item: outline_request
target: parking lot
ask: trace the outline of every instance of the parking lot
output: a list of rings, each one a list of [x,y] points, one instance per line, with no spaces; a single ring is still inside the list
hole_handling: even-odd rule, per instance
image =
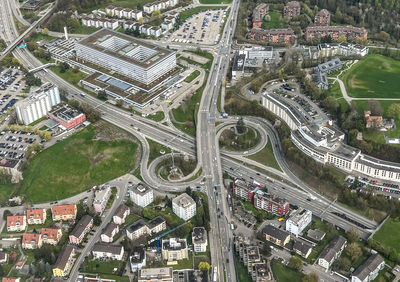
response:
[[[39,136],[32,133],[28,133],[19,131],[10,131],[4,132],[4,131],[0,133],[0,157],[8,159],[13,159],[17,160],[20,159],[24,159],[26,151],[29,145],[36,141],[43,143],[43,142]]]
[[[172,42],[190,43],[207,44],[216,44],[219,40],[220,34],[220,30],[223,25],[226,15],[226,10],[222,9],[217,9],[215,10],[208,10],[194,15],[190,17],[180,26],[178,30],[173,33],[169,40]]]
[[[25,82],[23,79],[23,73],[19,70],[15,68],[11,67],[12,68],[1,68],[0,71],[0,114],[3,114],[7,109],[11,107],[17,102],[19,98],[17,97],[21,92],[25,90]]]

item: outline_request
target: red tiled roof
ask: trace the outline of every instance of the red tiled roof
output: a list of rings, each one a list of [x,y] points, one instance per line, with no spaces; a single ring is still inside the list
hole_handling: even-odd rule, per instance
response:
[[[24,233],[22,239],[22,243],[25,244],[32,244],[33,240],[37,245],[39,241],[39,239],[41,235],[37,233]]]
[[[43,239],[45,235],[47,238],[47,240],[56,240],[57,238],[58,230],[60,229],[56,228],[43,228],[42,227],[41,232],[42,237]]]
[[[32,215],[33,220],[34,219],[43,219],[44,215],[44,213],[45,209],[30,209],[28,210],[27,211],[27,219],[30,219]]]
[[[19,215],[16,216],[8,216],[7,219],[7,226],[16,226],[17,222],[19,222],[22,226],[25,220],[25,216]]]
[[[57,205],[52,207],[52,212],[53,216],[58,215],[71,215],[75,214],[75,205]]]

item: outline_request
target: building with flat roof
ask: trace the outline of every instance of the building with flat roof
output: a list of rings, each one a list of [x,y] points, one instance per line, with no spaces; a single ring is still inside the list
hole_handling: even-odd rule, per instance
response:
[[[179,217],[184,220],[188,220],[196,215],[196,204],[194,200],[188,195],[184,193],[172,199],[172,204],[173,212]]]
[[[301,7],[299,2],[297,1],[289,1],[284,7],[284,12],[283,10],[284,17],[285,19],[289,19],[289,20],[299,15],[300,15],[300,13]]]
[[[151,84],[159,78],[171,71],[176,67],[176,55],[174,51],[154,45],[127,35],[107,29],[102,29],[87,36],[81,40],[75,43],[75,52],[78,59],[90,62],[101,67],[128,77],[134,80],[147,85]]]
[[[194,227],[192,233],[192,238],[193,248],[194,252],[206,252],[207,248],[208,241],[207,236],[207,232],[205,228],[203,227]]]
[[[27,125],[47,115],[51,108],[61,102],[59,91],[58,87],[50,83],[46,83],[39,88],[29,93],[29,95],[26,99],[20,100],[15,104],[16,113],[19,121]]]
[[[86,120],[86,118],[85,114],[71,107],[67,104],[62,104],[64,105],[59,106],[50,112],[49,113],[49,117],[57,122],[66,129],[70,129],[82,123]]]
[[[367,39],[368,34],[367,29],[350,26],[310,26],[306,28],[305,33],[305,38],[308,42],[313,39],[321,39],[325,37],[330,36],[336,42],[341,36],[345,36],[347,41],[352,41],[358,38],[362,38]]]
[[[170,238],[168,239],[163,239],[162,242],[162,255],[163,259],[169,261],[169,262],[174,261],[185,259],[188,259],[188,248],[186,239],[174,238]]]
[[[266,29],[252,28],[249,34],[250,39],[258,41],[266,42],[271,43],[290,43],[294,41],[295,37],[294,31],[290,28],[271,29],[265,30]]]
[[[246,57],[246,55],[242,54],[235,54],[233,63],[232,68],[232,79],[237,80],[243,77],[244,71],[244,65]]]
[[[145,207],[154,201],[154,194],[153,189],[152,189],[147,185],[143,183],[139,183],[129,191],[130,195],[130,199],[137,205],[143,207]]]
[[[295,236],[298,237],[305,228],[311,223],[312,219],[312,212],[303,208],[299,208],[291,213],[289,219],[286,220],[286,230]]]
[[[264,17],[268,14],[269,10],[269,6],[265,3],[261,3],[254,8],[252,14],[252,20],[253,28],[257,28],[255,27],[261,28]]]
[[[278,216],[285,216],[289,211],[289,206],[290,206],[289,202],[284,199],[259,190],[255,192],[253,203],[256,208],[261,209]]]
[[[353,272],[351,278],[351,282],[367,282],[375,280],[375,279],[378,275],[380,270],[382,270],[385,266],[385,262],[383,258],[378,254],[377,253],[372,255],[366,260],[366,261]]]
[[[329,26],[330,22],[330,13],[328,10],[324,9],[322,9],[315,15],[314,20],[314,24],[318,26]]]
[[[173,282],[173,271],[172,267],[167,267],[163,268],[153,268],[139,269],[138,274],[138,282]]]

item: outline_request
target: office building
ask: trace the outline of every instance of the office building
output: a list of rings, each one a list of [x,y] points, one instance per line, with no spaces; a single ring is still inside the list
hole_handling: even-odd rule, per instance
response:
[[[352,274],[351,278],[351,282],[367,282],[375,280],[378,275],[380,270],[382,270],[385,266],[385,262],[383,258],[378,254],[377,253],[370,256],[365,263],[358,267]]]
[[[244,65],[246,57],[246,55],[242,54],[235,54],[233,63],[232,68],[232,79],[237,80],[238,80],[243,77],[244,73]]]
[[[206,252],[207,248],[208,241],[207,236],[207,232],[205,228],[203,227],[194,227],[192,233],[192,238],[193,248],[194,252]]]
[[[168,239],[163,239],[162,242],[162,258],[170,262],[172,261],[176,261],[186,259],[188,259],[188,248],[186,239],[175,238],[172,238]]]
[[[23,100],[18,101],[15,105],[18,120],[26,125],[30,124],[39,119],[47,115],[51,108],[61,102],[59,91],[58,87],[57,87],[50,83],[46,83],[36,90],[31,92],[27,98]]]
[[[186,221],[190,219],[196,215],[196,204],[194,200],[188,195],[184,193],[172,199],[172,207],[173,211],[177,216]]]
[[[55,109],[50,112],[49,113],[49,117],[54,120],[58,122],[63,128],[68,129],[74,128],[76,126],[82,123],[86,120],[86,115],[75,109],[66,104],[65,104],[55,108]]]
[[[295,17],[300,15],[300,13],[301,7],[299,2],[297,1],[289,1],[284,7],[284,12],[283,10],[284,18],[289,20]]]
[[[95,193],[95,197],[93,202],[93,206],[96,212],[100,214],[102,214],[104,210],[111,195],[111,188],[109,187],[104,188],[104,187],[101,189],[96,191]]]
[[[167,267],[163,268],[153,268],[139,269],[138,274],[138,282],[173,282],[173,269],[170,267]]]
[[[145,207],[151,203],[152,203],[154,199],[154,195],[153,191],[150,187],[143,183],[139,183],[129,191],[132,202],[141,207]]]
[[[328,270],[336,259],[339,257],[346,246],[347,245],[347,241],[344,237],[339,235],[334,238],[323,250],[320,255],[318,259],[318,264]]]
[[[287,219],[286,224],[286,230],[295,236],[298,237],[307,226],[311,223],[312,219],[312,212],[303,208],[299,208],[291,213],[289,219]]]

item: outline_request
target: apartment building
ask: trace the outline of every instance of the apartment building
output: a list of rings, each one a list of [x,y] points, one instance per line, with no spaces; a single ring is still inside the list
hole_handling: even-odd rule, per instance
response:
[[[42,238],[40,233],[24,233],[22,237],[21,243],[23,249],[32,249],[41,248],[43,243]]]
[[[123,8],[119,7],[115,7],[111,5],[105,8],[106,15],[113,16],[120,18],[130,19],[134,19],[138,21],[141,18],[143,18],[143,14],[142,11],[135,9]]]
[[[186,239],[174,238],[171,238],[167,239],[163,239],[162,242],[162,257],[164,260],[171,261],[176,261],[186,259],[188,259],[188,248]]]
[[[318,259],[318,264],[327,270],[329,269],[335,260],[339,257],[346,246],[347,245],[347,241],[344,237],[339,235],[334,238],[324,249],[321,253]]]
[[[132,240],[135,240],[142,236],[148,235],[152,235],[160,232],[166,229],[166,223],[165,219],[160,216],[158,216],[152,220],[147,223],[142,219],[139,220],[134,223],[126,229],[127,237]]]
[[[6,264],[8,261],[8,253],[4,251],[0,251],[0,265],[2,264]]]
[[[125,221],[126,217],[130,214],[130,208],[124,204],[123,204],[119,206],[115,213],[113,217],[113,222],[116,224],[121,225],[126,222]]]
[[[39,224],[44,224],[47,216],[46,209],[28,209],[26,213],[27,223],[28,225]]]
[[[298,237],[307,226],[311,223],[312,219],[312,212],[303,208],[299,208],[291,213],[289,219],[286,220],[286,230],[295,236]]]
[[[270,213],[272,213],[278,216],[285,216],[289,211],[289,204],[286,200],[259,190],[255,192],[254,199],[254,205],[256,208],[264,210]]]
[[[96,212],[100,214],[102,214],[104,210],[111,195],[111,188],[109,187],[104,188],[104,187],[95,192],[95,197],[93,202],[93,206]]]
[[[308,41],[315,39],[319,40],[329,35],[336,42],[341,36],[345,36],[347,41],[352,41],[358,38],[362,38],[367,39],[368,33],[364,28],[360,28],[351,26],[308,26],[305,31],[305,39]]]
[[[77,212],[77,208],[76,205],[54,205],[56,206],[52,206],[52,217],[53,221],[60,221],[60,220],[64,221],[71,220],[75,220]]]
[[[113,245],[101,243],[97,243],[93,246],[92,250],[92,254],[95,260],[96,259],[106,259],[117,260],[121,261],[123,257],[124,253],[124,249],[123,246],[119,245]]]
[[[138,282],[173,282],[173,271],[172,267],[167,267],[163,268],[151,268],[139,269],[138,274]]]
[[[143,246],[137,246],[135,247],[134,247],[129,258],[130,263],[132,272],[136,272],[137,270],[141,269],[146,266],[146,253]]]
[[[240,179],[236,179],[233,183],[232,190],[233,194],[238,197],[244,200],[253,202],[254,196],[256,192],[260,187],[259,185],[254,184],[251,182]]]
[[[26,216],[24,215],[17,215],[15,216],[7,216],[7,232],[20,232],[25,230],[27,226],[26,221]]]
[[[295,36],[294,32],[291,28],[271,29],[266,30],[264,29],[252,28],[249,34],[249,38],[253,40],[258,41],[270,43],[283,43],[288,44],[294,41],[295,40]]]
[[[352,273],[351,278],[351,282],[365,282],[374,281],[377,277],[379,275],[379,271],[384,269],[385,265],[384,259],[377,253],[370,256],[365,263],[360,266]]]
[[[284,18],[288,20],[300,15],[300,13],[301,7],[299,2],[297,1],[289,1],[284,7],[284,12],[283,10]]]
[[[49,117],[54,120],[58,122],[61,126],[68,130],[77,126],[82,123],[86,120],[86,115],[78,110],[71,107],[67,104],[63,104],[63,105],[58,106],[53,110],[49,113]]]
[[[129,191],[130,195],[130,199],[137,205],[143,207],[145,207],[154,201],[154,194],[153,189],[150,188],[150,187],[143,183],[139,183]]]
[[[188,195],[184,193],[172,199],[172,207],[173,211],[177,216],[186,221],[190,219],[196,215],[196,204],[194,200]]]
[[[208,239],[207,238],[207,232],[205,228],[203,227],[194,227],[192,233],[192,238],[193,248],[194,252],[206,252],[207,250]]]
[[[60,240],[62,236],[62,229],[60,228],[55,228],[49,227],[51,228],[42,228],[41,231],[42,240],[44,244],[57,245]]]
[[[178,0],[159,0],[161,1],[157,1],[143,5],[143,11],[148,14],[150,14],[154,12],[154,11],[167,9],[168,8],[176,6],[178,4]]]
[[[59,91],[58,87],[50,83],[46,83],[39,88],[29,93],[28,98],[20,100],[15,104],[16,113],[19,121],[27,125],[47,115],[51,108],[61,102]]]
[[[307,259],[311,253],[312,251],[312,246],[302,241],[298,240],[293,244],[293,251],[297,254]]]
[[[329,26],[330,24],[330,16],[331,16],[329,11],[325,9],[322,9],[315,15],[314,20],[314,24],[317,26]]]
[[[290,239],[290,234],[287,232],[283,230],[277,228],[270,224],[263,228],[262,233],[264,237],[265,235],[266,240],[271,242],[282,247],[283,247],[289,243]]]
[[[56,277],[64,277],[68,275],[70,271],[73,266],[75,259],[74,260],[75,252],[75,247],[71,245],[68,245],[64,246],[59,255],[55,264],[53,268],[53,276]]]
[[[148,228],[148,232],[150,235],[158,233],[162,231],[166,230],[167,226],[166,224],[166,220],[162,217],[161,216],[157,216],[146,224]]]
[[[101,235],[101,241],[104,242],[108,243],[112,243],[114,239],[114,237],[119,231],[119,226],[113,222],[109,222]]]
[[[84,17],[86,18],[82,18],[82,25],[85,26],[99,28],[105,28],[114,30],[118,28],[119,26],[119,21],[115,19],[100,18],[96,18]]]
[[[261,28],[264,17],[268,14],[269,10],[269,6],[265,3],[261,3],[254,8],[252,14],[252,20],[253,28]]]
[[[75,227],[69,235],[69,240],[71,244],[74,244],[79,245],[82,241],[85,235],[89,232],[93,225],[93,217],[92,217],[88,215],[84,215],[81,219],[76,225]]]

